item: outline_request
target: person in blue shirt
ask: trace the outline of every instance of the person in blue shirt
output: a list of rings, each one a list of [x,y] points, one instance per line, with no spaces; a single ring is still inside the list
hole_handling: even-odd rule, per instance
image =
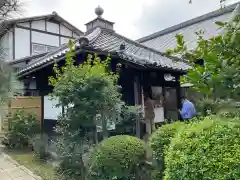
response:
[[[184,96],[182,97],[181,98],[182,104],[182,108],[183,109],[179,110],[179,112],[181,116],[182,120],[187,120],[192,118],[196,116],[196,110],[194,104],[190,101]]]

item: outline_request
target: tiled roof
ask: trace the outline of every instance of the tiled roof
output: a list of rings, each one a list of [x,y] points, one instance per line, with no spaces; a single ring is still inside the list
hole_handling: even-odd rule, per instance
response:
[[[143,45],[135,41],[129,39],[118,34],[113,31],[105,30],[107,29],[96,28],[93,32],[79,39],[87,38],[89,42],[88,47],[105,52],[113,53],[117,53],[122,59],[138,64],[145,66],[155,66],[161,68],[179,71],[186,71],[190,66],[185,62],[179,59],[172,57],[168,57],[164,54],[158,51]],[[18,75],[24,74],[30,71],[34,71],[34,70],[45,66],[64,56],[69,50],[68,46],[63,46],[58,49],[33,62],[29,63],[27,67],[20,70]],[[120,52],[120,45],[125,44],[125,50]],[[80,48],[79,41],[75,41],[77,48]]]
[[[177,43],[176,42],[176,37],[174,37],[178,34],[182,34],[186,43],[189,48],[194,48],[196,45],[197,39],[197,35],[194,33],[203,30],[204,32],[204,38],[208,39],[209,38],[216,35],[221,31],[217,25],[214,23],[217,21],[221,21],[225,22],[229,21],[233,11],[236,7],[238,3],[236,3],[219,10],[215,11],[212,12],[196,18],[171,27],[144,37],[138,40],[137,41],[147,46],[163,52],[166,52],[166,50],[175,48]]]
[[[31,61],[32,62],[46,55],[48,53],[40,53],[42,54],[38,54],[25,57],[22,58],[9,61],[7,63],[11,65],[17,64],[22,62]]]

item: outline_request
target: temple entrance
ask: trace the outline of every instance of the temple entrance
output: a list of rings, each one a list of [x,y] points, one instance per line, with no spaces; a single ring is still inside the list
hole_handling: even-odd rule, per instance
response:
[[[164,103],[163,88],[160,86],[153,86],[151,87],[152,93],[152,99],[154,103],[154,111],[155,115],[154,122],[155,124],[162,123],[163,123],[165,119],[164,118],[164,106],[163,101]]]
[[[178,108],[177,97],[176,88],[170,87],[165,87],[164,90],[164,107],[165,107],[164,111],[165,115],[165,119],[170,123],[174,121],[178,120]]]

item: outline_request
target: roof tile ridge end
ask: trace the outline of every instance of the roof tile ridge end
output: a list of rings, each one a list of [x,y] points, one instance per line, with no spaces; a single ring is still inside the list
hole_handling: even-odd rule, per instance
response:
[[[81,38],[85,38],[84,37],[88,39],[89,43],[90,44],[91,44],[96,41],[96,38],[97,40],[100,36],[102,32],[102,29],[98,27],[99,28],[97,28],[90,33],[79,38],[80,41]]]

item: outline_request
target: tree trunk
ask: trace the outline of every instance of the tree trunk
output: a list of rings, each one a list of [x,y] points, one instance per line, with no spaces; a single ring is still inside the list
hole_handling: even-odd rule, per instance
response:
[[[103,139],[107,139],[108,138],[108,134],[107,123],[107,118],[106,120],[105,116],[101,116],[102,128]]]

